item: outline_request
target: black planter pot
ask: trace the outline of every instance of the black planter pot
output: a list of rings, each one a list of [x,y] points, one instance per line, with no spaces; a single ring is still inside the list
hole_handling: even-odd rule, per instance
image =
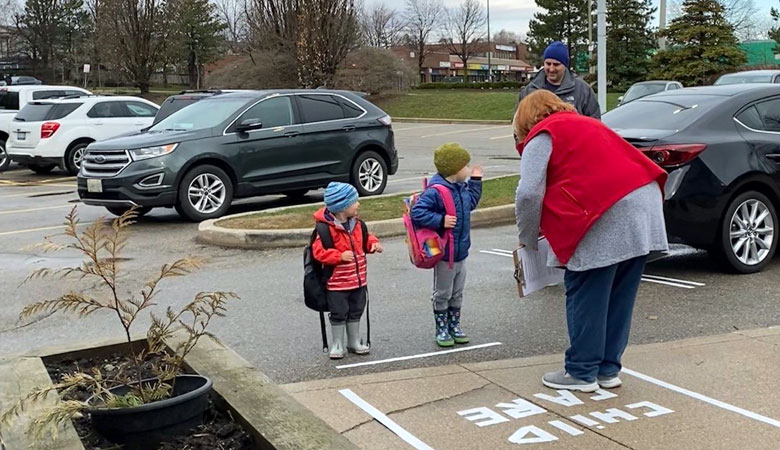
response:
[[[95,431],[114,443],[121,444],[128,450],[156,450],[161,442],[185,433],[203,423],[204,414],[208,407],[208,397],[213,383],[209,378],[197,375],[181,375],[176,378],[173,394],[171,398],[135,407],[123,408],[106,408],[96,407],[89,410],[92,425]],[[110,389],[113,394],[122,395],[130,391],[127,386]],[[156,382],[154,378],[142,382]]]

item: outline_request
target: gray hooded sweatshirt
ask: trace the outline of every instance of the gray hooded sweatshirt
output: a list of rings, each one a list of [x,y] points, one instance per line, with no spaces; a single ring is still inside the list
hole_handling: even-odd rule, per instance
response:
[[[580,114],[598,119],[601,117],[601,111],[595,94],[588,84],[569,70],[567,70],[560,86],[555,93],[564,101],[574,106]],[[535,91],[545,87],[546,75],[542,69],[526,87],[521,90],[519,100],[522,101],[526,96]]]

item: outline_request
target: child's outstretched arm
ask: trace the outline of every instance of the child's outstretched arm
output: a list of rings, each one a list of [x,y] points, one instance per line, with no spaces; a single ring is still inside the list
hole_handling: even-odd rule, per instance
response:
[[[312,246],[312,251],[314,259],[325,265],[332,266],[338,266],[342,261],[342,252],[334,248],[326,249],[324,248],[319,236],[318,235]]]
[[[368,238],[367,247],[370,253],[382,253],[384,249],[379,240],[375,235],[369,234]]]
[[[438,211],[444,211],[443,204],[439,205],[439,197],[435,189],[426,189],[414,205],[411,212],[411,217],[414,224],[419,227],[437,230],[443,228],[444,224],[444,214]]]
[[[472,211],[476,209],[481,199],[483,186],[483,182],[481,177],[476,177],[472,176],[468,183],[468,190],[470,194],[471,202],[471,206],[470,210]]]

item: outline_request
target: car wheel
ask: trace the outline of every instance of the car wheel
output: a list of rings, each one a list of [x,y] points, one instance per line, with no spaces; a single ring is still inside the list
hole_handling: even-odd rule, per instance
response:
[[[209,165],[203,165],[193,169],[184,176],[179,187],[176,209],[179,214],[189,220],[197,222],[214,218],[220,217],[226,213],[233,199],[233,187],[230,177],[220,168]]]
[[[27,167],[37,174],[41,175],[45,175],[49,174],[56,168],[56,164],[32,164]]]
[[[765,268],[771,261],[776,251],[778,243],[775,234],[778,223],[777,211],[771,201],[764,195],[755,191],[750,191],[737,196],[729,205],[721,225],[720,244],[717,249],[717,254],[730,270],[743,274],[759,272]]]
[[[0,172],[5,171],[9,166],[11,161],[6,151],[6,141],[0,138]]]
[[[387,166],[383,158],[378,154],[372,151],[368,151],[360,154],[353,165],[352,174],[352,181],[361,196],[368,196],[381,194],[385,190],[388,179],[388,175]]]
[[[81,167],[82,162],[85,154],[88,143],[80,143],[70,148],[65,156],[65,164],[67,172],[71,175],[77,175]]]
[[[108,212],[116,216],[121,216],[132,208],[124,206],[107,206],[106,208]],[[139,207],[141,208],[136,208],[135,212],[137,217],[141,217],[149,213],[153,208],[149,207]]]

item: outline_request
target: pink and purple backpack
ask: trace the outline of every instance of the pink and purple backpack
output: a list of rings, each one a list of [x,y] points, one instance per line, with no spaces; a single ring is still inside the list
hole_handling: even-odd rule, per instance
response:
[[[454,244],[453,231],[448,228],[442,238],[436,230],[415,227],[411,217],[411,210],[423,192],[418,192],[404,200],[406,208],[403,219],[407,235],[406,240],[412,264],[419,268],[428,269],[432,268],[443,259],[447,245]],[[437,190],[444,204],[446,214],[456,216],[456,209],[450,190],[444,185],[433,185],[429,188]],[[454,248],[450,248],[449,263],[451,269],[454,264]],[[429,187],[426,179],[423,183],[423,191]]]

